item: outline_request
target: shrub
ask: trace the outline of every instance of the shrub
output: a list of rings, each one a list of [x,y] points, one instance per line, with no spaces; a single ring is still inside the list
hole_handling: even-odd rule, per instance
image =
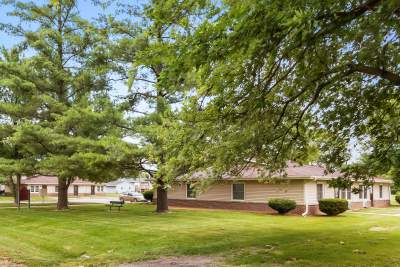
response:
[[[292,200],[286,199],[270,199],[268,203],[269,207],[270,207],[275,210],[280,214],[284,214],[296,208],[296,202]]]
[[[143,194],[144,198],[147,200],[152,202],[153,200],[153,190],[147,190],[149,191],[145,191]]]
[[[395,196],[395,198],[396,202],[400,204],[400,193],[397,193]]]
[[[346,211],[348,208],[348,201],[344,199],[339,199],[333,198],[335,199],[323,199],[319,200],[319,210],[325,213],[329,216],[335,216]]]

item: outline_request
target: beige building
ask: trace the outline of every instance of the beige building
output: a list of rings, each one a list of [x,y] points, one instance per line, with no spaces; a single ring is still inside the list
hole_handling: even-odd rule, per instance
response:
[[[58,193],[58,178],[55,176],[43,176],[40,175],[22,179],[21,184],[26,185],[30,191],[32,195],[40,195],[44,194],[50,196],[56,196]],[[105,195],[105,184],[100,184],[87,181],[79,179],[75,179],[75,181],[69,186],[68,191],[69,195],[77,196],[100,195]]]
[[[328,186],[328,181],[337,178],[339,174],[325,175],[324,168],[314,165],[299,165],[291,163],[285,171],[288,176],[282,177],[277,177],[271,181],[266,182],[264,179],[260,179],[260,173],[258,169],[254,168],[249,168],[244,170],[239,178],[230,177],[228,176],[206,188],[200,192],[194,189],[192,184],[199,180],[208,177],[203,173],[197,174],[192,177],[189,182],[182,182],[174,184],[168,191],[169,205],[174,206],[247,210],[267,212],[273,213],[274,211],[267,206],[268,199],[277,198],[291,199],[297,202],[297,207],[292,213],[307,215],[319,213],[318,204],[318,200],[322,198],[343,198],[348,200],[350,209],[360,209],[364,207],[388,207],[390,204],[390,188],[392,181],[379,178],[375,178],[373,182],[373,186],[365,187],[356,183],[352,186],[359,188],[360,193],[354,194],[351,189],[345,190],[337,190]]]

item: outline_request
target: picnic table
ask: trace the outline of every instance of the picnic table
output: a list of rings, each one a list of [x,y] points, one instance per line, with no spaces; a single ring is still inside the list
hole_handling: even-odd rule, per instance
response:
[[[105,206],[109,207],[109,211],[111,212],[112,208],[118,208],[118,211],[120,211],[120,208],[124,206],[124,202],[123,200],[121,201],[110,201],[110,203]]]

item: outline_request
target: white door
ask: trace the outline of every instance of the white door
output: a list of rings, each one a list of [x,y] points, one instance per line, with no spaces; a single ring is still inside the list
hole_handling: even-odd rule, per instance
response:
[[[369,192],[369,189],[366,187],[364,187],[363,190],[363,206],[364,208],[368,208],[369,194],[370,196]]]

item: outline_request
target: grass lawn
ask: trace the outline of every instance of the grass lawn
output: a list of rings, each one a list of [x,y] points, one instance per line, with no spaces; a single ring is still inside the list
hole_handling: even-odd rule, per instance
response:
[[[47,196],[43,198],[44,197],[38,196],[31,196],[31,201],[39,202],[42,201],[57,201],[57,197],[51,197]],[[3,202],[13,202],[14,200],[15,199],[11,196],[0,196],[0,203]]]
[[[111,265],[175,255],[207,255],[224,257],[226,265],[257,266],[397,266],[400,261],[400,217],[351,213],[336,217],[322,217],[275,216],[240,212],[174,210],[168,214],[158,215],[153,212],[154,206],[145,204],[131,204],[126,206],[119,212],[108,212],[103,205],[72,206],[69,211],[59,212],[54,210],[54,206],[40,207],[29,210],[25,209],[21,210],[0,208],[0,257],[7,257],[30,266],[51,266],[55,265],[70,266]],[[390,208],[394,213],[400,208]]]

